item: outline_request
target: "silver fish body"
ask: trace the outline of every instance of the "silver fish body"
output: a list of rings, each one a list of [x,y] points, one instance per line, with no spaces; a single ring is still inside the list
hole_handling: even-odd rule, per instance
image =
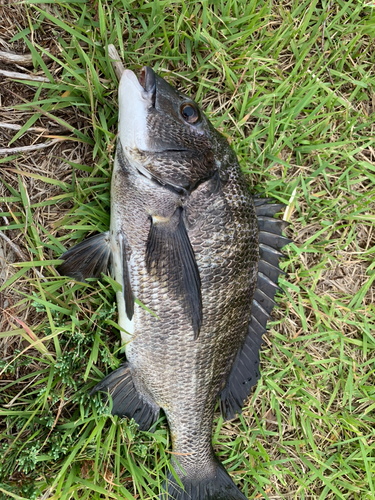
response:
[[[253,200],[234,153],[226,141],[213,127],[194,101],[178,92],[146,66],[139,79],[127,69],[119,84],[119,134],[111,190],[111,223],[109,233],[95,239],[90,249],[90,239],[68,251],[59,272],[82,279],[99,274],[109,267],[114,277],[123,287],[117,294],[119,321],[127,362],[99,383],[93,391],[109,392],[113,401],[113,413],[135,419],[142,429],[149,429],[157,419],[161,408],[165,412],[171,433],[175,469],[184,487],[180,487],[170,473],[160,498],[211,500],[245,499],[214,455],[211,438],[214,409],[219,396],[223,418],[233,418],[259,377],[259,349],[277,286],[279,249],[289,241],[280,234],[285,224],[272,217],[282,206],[261,199]],[[136,296],[154,315],[133,301]]]

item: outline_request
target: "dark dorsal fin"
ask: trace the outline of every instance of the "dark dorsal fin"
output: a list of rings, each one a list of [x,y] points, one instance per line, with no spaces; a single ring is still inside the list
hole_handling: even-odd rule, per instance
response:
[[[258,216],[265,216],[272,217],[277,213],[282,210],[285,206],[284,204],[280,203],[263,203],[255,207],[257,217]],[[261,199],[257,201],[263,201],[268,199]]]
[[[282,235],[282,231],[290,224],[288,222],[271,217],[267,216],[259,215],[257,216],[258,222],[258,227],[259,231],[266,231],[278,235]]]
[[[194,254],[183,220],[183,212],[181,208],[178,208],[171,218],[152,216],[146,252],[146,263],[148,272],[154,273],[161,279],[166,280],[170,290],[182,296],[183,302],[191,317],[195,338],[198,337],[202,321],[202,310],[201,283],[199,273]]]
[[[80,281],[84,281],[88,278],[99,278],[102,273],[108,273],[111,263],[111,251],[109,241],[109,232],[104,232],[86,239],[65,252],[61,257],[64,261],[57,269],[61,275],[69,276]]]
[[[274,219],[273,215],[282,209],[285,205],[273,203],[271,199],[254,198],[255,210],[258,217],[259,239],[259,256],[257,285],[254,293],[248,332],[243,346],[239,349],[226,384],[220,395],[220,407],[222,415],[225,420],[233,418],[237,412],[241,412],[243,404],[249,395],[252,387],[256,384],[260,376],[259,366],[262,337],[266,330],[266,325],[275,304],[274,297],[276,292],[281,289],[277,286],[278,276],[284,272],[279,267],[279,259],[284,255],[278,250],[292,241],[282,235],[282,230],[288,225],[285,221]]]

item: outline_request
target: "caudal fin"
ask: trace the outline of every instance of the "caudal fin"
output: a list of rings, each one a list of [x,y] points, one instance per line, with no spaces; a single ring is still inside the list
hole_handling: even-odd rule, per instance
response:
[[[182,489],[170,471],[168,474],[167,479],[162,488],[163,490],[159,497],[160,500],[248,500],[234,483],[220,462],[215,459],[216,468],[215,473],[204,479],[193,478],[186,476],[180,477],[183,487]]]

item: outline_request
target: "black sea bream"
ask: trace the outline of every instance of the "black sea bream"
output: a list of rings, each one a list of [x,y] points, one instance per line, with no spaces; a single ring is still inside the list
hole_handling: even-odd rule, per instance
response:
[[[280,248],[290,241],[280,234],[287,223],[273,218],[283,205],[252,197],[235,155],[225,138],[216,131],[194,101],[176,90],[150,68],[144,67],[139,78],[130,70],[124,70],[119,89],[119,134],[111,190],[111,223],[109,232],[95,236],[64,253],[60,273],[82,280],[109,270],[122,288],[122,292],[117,292],[119,324],[125,332],[121,333],[126,352],[126,362],[97,385],[93,390],[109,393],[113,401],[113,414],[133,418],[143,430],[149,429],[158,418],[161,408],[167,417],[173,445],[174,468],[183,485],[183,490],[170,473],[160,498],[214,500],[246,499],[214,455],[211,439],[214,410],[217,399],[224,419],[234,418],[259,377],[259,352],[267,321],[274,304],[279,268]],[[151,314],[134,302],[135,297],[156,315]]]

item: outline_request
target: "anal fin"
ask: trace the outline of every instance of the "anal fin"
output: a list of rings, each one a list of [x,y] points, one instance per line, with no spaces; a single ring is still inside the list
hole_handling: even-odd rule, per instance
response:
[[[77,280],[82,281],[88,278],[99,278],[102,273],[108,273],[111,263],[111,251],[109,241],[109,233],[105,232],[86,239],[65,252],[61,257],[64,261],[57,269],[61,275],[69,276]]]
[[[151,397],[140,389],[140,384],[135,380],[127,361],[117,369],[108,375],[103,379],[91,390],[90,395],[100,392],[108,393],[112,400],[113,404],[112,409],[112,414],[124,417],[133,418],[141,430],[149,430],[159,417],[160,408],[151,398]]]

